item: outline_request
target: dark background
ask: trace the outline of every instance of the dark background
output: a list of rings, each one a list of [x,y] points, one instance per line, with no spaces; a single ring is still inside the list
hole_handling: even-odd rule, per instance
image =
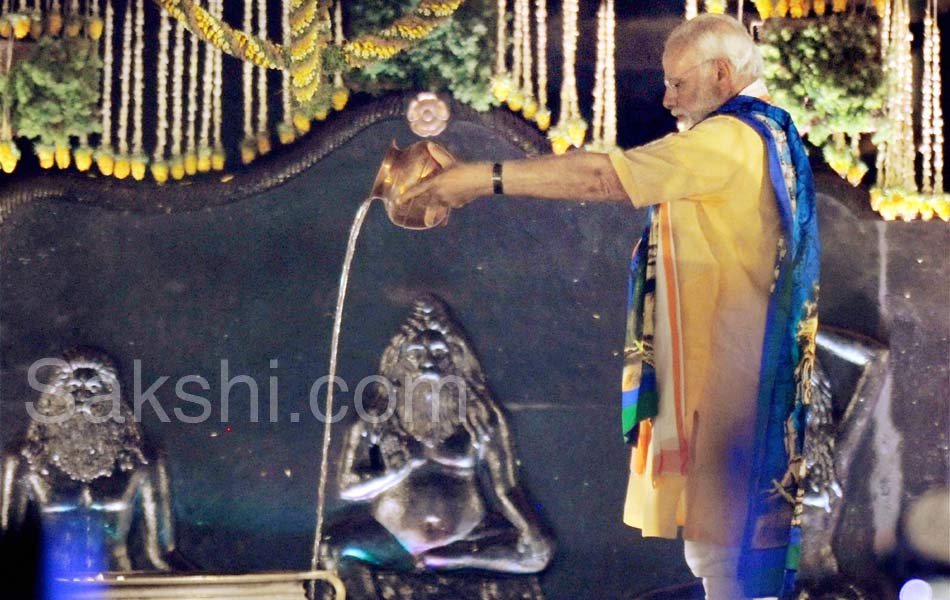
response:
[[[141,360],[144,388],[161,376],[202,375],[211,382],[212,418],[202,424],[162,423],[146,405],[143,424],[148,437],[169,455],[179,547],[207,570],[252,571],[306,568],[309,564],[322,430],[307,408],[309,385],[327,371],[332,316],[348,228],[391,138],[403,145],[417,140],[400,117],[384,119],[340,143],[312,167],[304,158],[321,134],[363,118],[372,100],[356,97],[351,106],[292,148],[279,149],[227,183],[210,178],[164,187],[56,174],[33,178],[28,167],[0,183],[4,217],[0,252],[0,443],[14,444],[28,424],[22,402],[37,398],[25,383],[29,364],[77,343],[99,346],[118,360],[126,397],[132,398],[134,361]],[[434,292],[446,300],[473,342],[495,397],[509,412],[522,481],[557,538],[558,554],[540,581],[548,599],[591,597],[590,582],[598,582],[597,598],[625,598],[652,588],[690,580],[678,541],[643,539],[620,522],[628,454],[620,440],[617,408],[627,261],[644,216],[627,207],[510,199],[482,202],[452,215],[446,228],[413,233],[391,227],[379,205],[372,208],[358,245],[341,341],[340,376],[352,383],[375,372],[380,355],[418,293]],[[897,530],[897,518],[919,493],[948,483],[950,313],[948,298],[950,232],[944,222],[885,223],[868,210],[866,190],[849,188],[817,163],[823,248],[821,322],[866,336],[890,348],[892,383],[884,416],[898,433],[897,451],[882,455],[869,434],[848,492],[853,522],[868,522],[868,530],[842,537],[843,567],[856,579],[898,578],[892,551],[874,556],[872,532]],[[680,3],[621,3],[618,61],[622,145],[641,143],[672,129],[672,121],[662,109],[659,61],[663,36],[678,21]],[[463,159],[513,158],[545,143],[502,117],[479,119],[456,107],[456,116],[438,140]],[[261,386],[261,423],[250,423],[246,385],[231,391],[229,423],[219,422],[220,359],[229,360],[230,377],[247,374]],[[243,182],[257,173],[279,170],[296,161],[302,167],[247,196]],[[268,423],[267,382],[279,378],[279,420]],[[197,408],[176,399],[169,382],[158,393],[165,410]],[[870,470],[877,463],[891,464],[897,479],[874,480]],[[898,509],[874,521],[882,496]],[[339,443],[346,421],[333,431]],[[239,139],[240,124],[227,135]]]

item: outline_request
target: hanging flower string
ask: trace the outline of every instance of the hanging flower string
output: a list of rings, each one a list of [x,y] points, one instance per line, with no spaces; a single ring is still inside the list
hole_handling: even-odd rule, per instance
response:
[[[143,180],[146,174],[148,159],[143,146],[143,115],[144,93],[144,4],[146,0],[134,0],[136,3],[134,57],[133,73],[134,77],[133,86],[134,101],[132,143],[130,163],[132,177],[137,181]]]
[[[572,146],[579,147],[583,145],[586,134],[587,126],[580,113],[575,74],[576,51],[578,32],[577,20],[579,7],[578,0],[564,0],[562,4],[562,16],[563,29],[562,36],[563,74],[560,98],[560,113],[557,125],[548,132],[554,154],[563,154]]]
[[[773,16],[779,17],[806,18],[812,15],[823,16],[827,11],[827,0],[752,0],[760,18],[766,20]],[[706,0],[706,12],[724,12],[726,5],[726,0]],[[849,0],[832,0],[832,12],[841,14],[849,9]],[[878,15],[884,15],[885,5],[889,0],[871,0]],[[850,0],[851,9],[855,7],[855,0]]]
[[[254,136],[254,120],[253,116],[254,100],[254,80],[253,76],[254,64],[249,61],[244,61],[242,65],[242,88],[243,110],[243,138],[240,145],[241,161],[246,165],[253,161],[256,156],[256,144]],[[253,12],[253,0],[244,0],[243,11],[243,27],[245,31],[250,31],[252,26]]]
[[[941,75],[940,52],[941,44],[939,26],[937,22],[938,9],[936,0],[927,0],[924,23],[924,42],[923,53],[924,74],[922,84],[922,140],[920,150],[922,157],[922,191],[926,193],[943,193],[943,130],[944,126],[941,102]]]
[[[222,80],[223,52],[216,48],[214,52],[215,59],[213,97],[214,104],[213,113],[213,119],[214,123],[212,141],[213,145],[212,160],[212,169],[219,172],[225,168],[226,156],[222,140]],[[219,19],[223,17],[223,0],[211,0],[212,14]]]
[[[157,183],[162,184],[168,180],[169,168],[166,158],[167,147],[168,111],[168,73],[171,24],[167,12],[161,11],[158,37],[159,47],[157,61],[156,86],[157,105],[156,112],[156,144],[153,151],[150,167],[153,178]]]
[[[911,220],[917,218],[928,220],[935,216],[950,222],[950,198],[942,188],[942,152],[942,114],[938,109],[940,95],[939,62],[934,63],[934,54],[939,55],[939,31],[925,23],[925,34],[930,41],[924,43],[931,55],[925,58],[924,86],[930,86],[929,90],[922,91],[923,110],[927,113],[922,124],[923,192],[917,187],[915,167],[916,149],[914,143],[913,114],[913,57],[911,51],[910,12],[908,0],[894,0],[886,5],[884,17],[887,33],[881,32],[888,86],[887,116],[892,126],[891,136],[878,142],[878,183],[871,191],[871,207],[888,220],[898,219]],[[932,146],[926,148],[929,139]]]
[[[95,154],[96,166],[104,176],[111,176],[114,172],[115,163],[112,146],[112,90],[113,68],[113,49],[114,11],[111,0],[105,0],[104,36],[102,90],[102,130],[100,146]]]
[[[285,70],[281,74],[282,122],[277,126],[278,138],[282,144],[291,144],[296,138],[296,132],[293,121],[293,113],[292,98],[290,86],[290,73]],[[291,34],[290,27],[290,0],[282,0],[281,21],[282,40],[285,44],[289,42]]]
[[[548,100],[547,95],[547,19],[546,0],[536,0],[535,8],[536,30],[537,93],[538,99],[538,109],[534,119],[541,131],[545,131],[550,127],[551,119],[551,114],[547,104]]]
[[[201,117],[197,153],[197,172],[204,173],[210,171],[212,164],[212,150],[210,140],[210,133],[213,115],[212,109],[213,95],[215,58],[216,49],[205,44],[202,68]],[[162,11],[163,18],[168,14]]]
[[[606,152],[616,147],[616,102],[615,77],[615,25],[614,0],[602,0],[598,13],[597,56],[595,70],[595,82],[593,94],[593,117],[591,141],[586,148],[597,151]]]
[[[258,155],[264,155],[270,152],[271,148],[270,137],[268,126],[268,101],[267,68],[256,66],[258,101],[257,124],[255,135],[256,148]],[[267,32],[267,0],[258,0],[257,29],[259,36],[266,37]]]
[[[522,61],[521,88],[524,99],[522,113],[526,119],[531,120],[535,118],[538,108],[538,103],[534,95],[533,80],[533,68],[530,8],[530,0],[522,0],[522,6],[521,10],[522,14],[521,22],[522,28]]]
[[[198,172],[197,141],[198,83],[199,50],[200,42],[193,36],[188,36],[188,75],[187,104],[185,138],[185,149],[183,159],[184,170],[186,175],[191,176]]]
[[[497,0],[496,9],[496,35],[495,64],[491,87],[493,95],[500,102],[505,102],[512,89],[512,81],[507,69],[507,0]]]
[[[128,126],[131,97],[131,64],[133,55],[132,40],[133,23],[132,18],[132,7],[131,3],[127,3],[123,22],[122,57],[120,72],[120,105],[117,136],[118,142],[118,152],[115,163],[115,169],[113,175],[120,180],[128,177],[131,171],[131,164],[129,159]]]
[[[89,9],[86,19],[86,33],[88,37],[94,40],[99,40],[103,33],[103,20],[100,16],[100,9],[99,0],[92,0],[88,5]],[[40,0],[35,0],[36,3],[34,11],[34,28],[30,30],[33,37],[38,38],[42,30],[42,24],[39,15],[40,11],[39,6]]]
[[[185,28],[179,21],[175,26],[175,33],[172,69],[172,93],[171,154],[169,169],[172,179],[181,180],[185,174],[184,162],[182,154],[183,150],[183,93]]]
[[[20,151],[13,139],[13,134],[11,120],[11,108],[7,95],[1,95],[0,99],[3,103],[0,126],[0,166],[4,173],[12,173],[16,167],[21,155]],[[3,67],[2,74],[8,74],[12,64],[13,44],[13,39],[9,37],[3,45]]]
[[[523,106],[524,99],[521,89],[523,46],[522,40],[524,32],[521,22],[522,14],[522,10],[524,0],[514,0],[513,10],[512,33],[512,53],[511,86],[506,102],[509,109],[515,112],[520,111]]]
[[[334,73],[333,78],[333,90],[331,101],[333,109],[337,111],[342,111],[345,107],[349,98],[349,91],[343,81],[342,70],[338,68]],[[334,19],[334,45],[341,50],[345,41],[343,33],[343,9],[342,11],[343,0],[337,0],[335,4]]]
[[[289,70],[294,76],[291,86],[296,100],[301,106],[310,103],[322,83],[321,69],[322,55],[331,37],[329,12],[326,2],[291,0],[291,19],[292,39],[289,49],[268,40],[230,27],[221,18],[200,7],[195,0],[159,0],[160,5],[198,37],[228,54],[263,67]],[[361,67],[375,61],[388,59],[424,38],[456,11],[462,0],[422,0],[411,12],[380,31],[363,35],[342,45],[345,61],[352,67]]]
[[[603,143],[605,148],[609,150],[617,147],[617,118],[616,85],[616,71],[615,67],[616,57],[616,45],[615,41],[616,23],[615,0],[607,0],[606,15],[606,51],[604,109],[604,124]]]
[[[591,126],[591,139],[586,148],[595,151],[599,151],[602,143],[604,107],[604,100],[605,96],[604,83],[606,55],[606,6],[604,0],[602,0],[598,8],[597,17],[597,35],[594,84],[592,93],[593,99],[592,107],[593,115]]]
[[[86,36],[94,42],[97,54],[99,50],[98,40],[102,37],[103,27],[103,21],[99,16],[100,6],[98,0],[92,0],[86,3],[86,13],[80,17],[85,26]],[[89,171],[94,161],[94,151],[89,143],[88,134],[84,133],[79,136],[79,143],[73,154],[75,164],[77,169],[82,172]],[[38,40],[42,34],[42,25],[40,0],[34,0],[34,6],[31,12],[31,25],[30,36]]]

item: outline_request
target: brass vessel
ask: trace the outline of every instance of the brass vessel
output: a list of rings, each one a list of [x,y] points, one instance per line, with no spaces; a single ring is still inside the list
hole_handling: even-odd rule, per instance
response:
[[[401,150],[393,140],[385,155],[372,187],[371,196],[382,200],[390,220],[399,227],[416,230],[425,229],[446,224],[450,210],[448,207],[427,207],[418,203],[403,205],[399,203],[400,196],[413,185],[455,164],[455,157],[441,145],[431,141],[420,141]]]

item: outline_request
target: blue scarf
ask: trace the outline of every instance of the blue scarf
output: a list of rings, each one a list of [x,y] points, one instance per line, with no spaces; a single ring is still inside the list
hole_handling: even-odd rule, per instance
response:
[[[793,588],[801,541],[800,521],[804,491],[799,483],[804,474],[802,456],[805,410],[811,399],[810,383],[814,362],[820,250],[813,178],[806,150],[788,112],[750,96],[735,96],[711,115],[728,115],[739,119],[757,131],[767,145],[768,171],[776,200],[782,233],[774,284],[770,294],[762,352],[747,525],[744,534],[739,570],[746,594],[751,597],[782,595]],[[642,375],[634,378],[635,388],[623,391],[623,431],[627,442],[636,443],[639,422],[656,415],[656,392],[652,366],[652,339],[644,340],[642,323],[653,316],[643,310],[653,304],[643,299],[653,292],[652,269],[648,270],[652,211],[645,231],[631,261],[625,362],[641,363]]]

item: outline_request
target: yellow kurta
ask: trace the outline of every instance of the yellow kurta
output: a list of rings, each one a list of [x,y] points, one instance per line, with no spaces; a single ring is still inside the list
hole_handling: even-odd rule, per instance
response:
[[[673,237],[679,293],[685,388],[685,434],[690,446],[686,480],[677,476],[652,477],[652,455],[642,476],[631,470],[623,521],[642,530],[645,536],[676,537],[676,525],[684,525],[684,539],[738,546],[743,532],[762,344],[770,286],[772,282],[780,226],[773,190],[768,176],[766,146],[759,134],[733,116],[714,116],[699,123],[689,131],[673,134],[642,147],[611,153],[610,158],[622,184],[636,208],[665,202]],[[658,354],[671,341],[658,336],[653,342]]]

